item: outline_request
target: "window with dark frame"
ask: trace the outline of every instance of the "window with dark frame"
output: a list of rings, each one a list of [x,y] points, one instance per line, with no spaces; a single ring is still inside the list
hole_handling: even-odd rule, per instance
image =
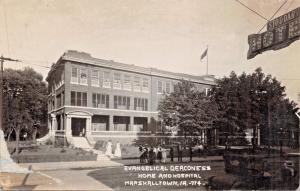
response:
[[[124,96],[119,96],[115,95],[114,98],[114,109],[121,109],[130,110],[130,97]]]
[[[71,84],[72,83],[78,83],[78,69],[76,67],[72,67]]]
[[[134,98],[134,110],[143,111],[148,111],[148,99],[146,98]]]
[[[93,107],[98,108],[109,108],[109,95],[104,94],[100,94],[94,93],[92,94],[92,98],[93,100],[92,101]]]
[[[71,105],[74,106],[82,106],[86,107],[87,105],[87,93],[85,92],[79,92],[71,91]]]
[[[99,84],[99,71],[97,70],[92,70],[91,83],[92,86],[97,86],[98,88]]]
[[[163,85],[162,81],[158,81],[157,84],[157,93],[162,94],[163,92]]]

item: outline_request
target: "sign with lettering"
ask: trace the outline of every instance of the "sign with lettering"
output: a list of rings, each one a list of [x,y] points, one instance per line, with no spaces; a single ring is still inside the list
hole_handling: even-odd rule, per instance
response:
[[[252,34],[248,36],[248,40],[249,48],[247,59],[250,59],[263,52],[269,50],[277,50],[289,46],[291,43],[300,38],[300,7],[299,7],[291,11],[286,14],[272,20],[267,23],[267,31],[259,34]]]

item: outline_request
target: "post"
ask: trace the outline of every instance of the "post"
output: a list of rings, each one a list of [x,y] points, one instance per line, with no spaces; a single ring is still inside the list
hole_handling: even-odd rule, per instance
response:
[[[3,55],[1,55],[0,59],[1,65],[0,80],[0,129],[3,129],[3,68],[4,60],[9,61],[21,62],[19,60],[3,57]]]
[[[207,46],[207,57],[206,55],[207,60],[206,73],[207,76],[208,74],[208,44]]]
[[[270,152],[271,142],[271,121],[270,106],[270,101],[268,101],[268,156],[270,156]]]
[[[3,65],[4,59],[2,55],[1,54],[0,62],[1,60],[1,65],[0,80],[0,129],[3,129]]]

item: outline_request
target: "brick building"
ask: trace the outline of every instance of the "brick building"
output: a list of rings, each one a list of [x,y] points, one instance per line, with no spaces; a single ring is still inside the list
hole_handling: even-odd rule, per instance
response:
[[[173,91],[174,84],[178,83],[182,79],[191,81],[199,91],[208,91],[211,86],[215,84],[215,80],[213,76],[196,76],[159,70],[154,68],[147,68],[94,58],[86,53],[74,51],[66,51],[51,68],[46,79],[49,85],[48,114],[48,124],[51,135],[60,136],[66,136],[68,141],[72,143],[74,137],[86,137],[89,141],[115,139],[119,140],[123,143],[129,143],[138,136],[151,136],[151,131],[149,125],[152,121],[158,121],[158,113],[157,109],[159,102],[165,95]],[[160,126],[155,126],[155,131],[160,131]]]

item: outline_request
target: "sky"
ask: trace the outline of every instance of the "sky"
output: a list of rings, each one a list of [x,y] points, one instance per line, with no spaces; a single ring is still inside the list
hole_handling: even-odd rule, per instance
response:
[[[299,103],[298,96],[300,92],[300,69],[299,65],[300,41],[296,41],[286,48],[275,51],[268,51],[247,61],[248,41],[248,35],[256,33],[265,25],[266,21],[243,6],[235,0],[25,0],[0,0],[0,54],[9,57],[23,60],[23,63],[5,62],[4,68],[12,68],[19,69],[29,65],[45,77],[50,69],[41,66],[50,66],[67,50],[76,50],[90,53],[93,57],[146,67],[153,67],[159,69],[196,75],[204,75],[206,71],[206,59],[200,61],[200,56],[208,46],[208,72],[218,78],[229,75],[232,70],[241,75],[242,72],[251,73],[258,67],[262,68],[264,73],[273,75],[285,85],[288,97]],[[239,0],[244,4],[267,18],[271,17],[282,4],[287,1],[275,17],[282,15],[300,6],[300,0]]]

